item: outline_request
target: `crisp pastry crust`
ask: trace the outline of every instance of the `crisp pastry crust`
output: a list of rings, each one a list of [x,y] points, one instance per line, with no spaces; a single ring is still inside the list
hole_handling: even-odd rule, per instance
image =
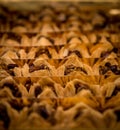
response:
[[[47,128],[48,126],[57,128],[62,127],[60,123],[64,123],[64,120],[68,118],[67,114],[70,116],[69,125],[70,128],[72,123],[74,127],[86,127],[84,126],[91,127],[95,127],[88,124],[93,120],[85,121],[83,126],[82,123],[82,119],[88,120],[88,115],[85,110],[89,110],[87,111],[94,114],[89,117],[97,117],[98,115],[100,123],[104,122],[102,125],[106,128],[107,119],[107,115],[111,114],[112,121],[117,122],[116,118],[119,118],[116,113],[120,111],[115,108],[119,106],[119,90],[118,88],[120,84],[120,76],[112,76],[107,78],[103,77],[99,77],[98,81],[99,82],[95,83],[98,77],[77,77],[74,80],[71,76],[69,83],[68,81],[65,82],[61,77],[61,81],[53,77],[49,78],[45,77],[27,78],[22,77],[20,78],[14,77],[2,78],[0,84],[1,92],[0,96],[3,107],[5,107],[3,113],[7,115],[2,117],[2,122],[6,128],[8,123],[9,128],[18,128],[18,123],[17,125],[13,124],[15,119],[22,119],[23,117],[22,112],[26,117],[25,124],[21,128],[25,125],[26,128],[31,121],[29,120],[34,113],[36,113],[35,120],[42,121],[44,125],[39,124],[38,127]],[[88,83],[86,83],[86,78],[90,79]],[[113,108],[110,113],[108,109],[112,107]],[[7,117],[10,120],[3,120]],[[33,126],[33,128],[36,127],[36,122]],[[63,84],[63,80],[65,86],[60,86]],[[97,127],[100,127],[97,121]],[[105,114],[101,114],[100,110],[101,111]],[[31,115],[27,116],[28,112]],[[8,97],[5,96],[5,92],[6,93]],[[3,110],[0,106],[1,112]],[[83,78],[85,81],[80,80]],[[113,93],[117,95],[113,96]],[[57,95],[60,98],[56,98]],[[60,119],[64,119],[61,122]],[[7,108],[7,113],[5,110]],[[82,117],[80,113],[82,113]],[[84,118],[84,114],[86,115]],[[72,93],[75,92],[76,94]],[[76,88],[76,93],[75,91]]]
[[[73,74],[80,75],[102,75],[109,76],[112,74],[116,75],[120,75],[120,67],[119,58],[109,58],[109,57],[104,59],[102,58],[80,58],[75,55],[76,56],[72,55],[67,58],[63,59],[46,59],[45,61],[44,57],[39,57],[35,59],[13,59],[7,58],[5,57],[0,59],[0,62],[1,74],[5,72],[12,76],[16,76],[19,77],[23,76],[24,77],[29,76],[29,77],[48,76],[62,76],[75,75]]]
[[[119,14],[112,14],[110,10],[117,7],[113,6],[99,6],[76,3],[63,3],[59,2],[46,4],[42,3],[37,3],[37,7],[35,9],[34,4],[24,7],[25,3],[21,7],[19,11],[17,4],[14,7],[0,4],[0,130],[19,130],[23,129],[28,130],[45,130],[49,129],[53,130],[64,129],[100,129],[111,129],[120,130],[120,43],[120,18]],[[28,9],[29,6],[33,9]]]
[[[44,59],[52,59],[50,58],[55,59],[59,59],[60,57],[59,58],[59,54],[58,50],[59,51],[61,47],[59,46],[51,46],[45,47],[47,46],[43,46],[39,47],[1,47],[0,50],[0,54],[1,58],[5,58],[16,59],[35,59],[39,58]]]
[[[63,33],[62,35],[58,33],[54,34],[52,33],[45,36],[43,36],[40,34],[20,34],[22,35],[26,35],[19,39],[20,41],[19,43],[16,37],[15,39],[15,35],[19,35],[15,33],[9,34],[11,33],[7,33],[7,35],[11,36],[10,40],[9,38],[4,38],[4,36],[6,37],[6,34],[2,33],[1,37],[1,41],[0,46],[1,44],[0,52],[0,56],[3,57],[5,56],[6,58],[9,57],[17,59],[18,58],[22,59],[28,58],[26,59],[36,58],[40,56],[41,57],[45,54],[44,58],[51,58],[56,59],[69,57],[71,55],[75,55],[79,57],[80,58],[107,58],[105,57],[115,58],[120,57],[119,55],[120,55],[119,43],[114,42],[114,43],[109,42],[105,36],[100,38],[102,39],[96,43],[89,43],[89,41],[81,41],[78,36],[74,38],[74,33],[76,35],[81,35],[78,33],[73,32],[69,33]],[[69,38],[69,37],[73,37],[70,41]],[[12,40],[12,36],[13,38],[15,40]]]
[[[2,69],[7,71],[5,72],[8,72],[11,76],[15,76],[19,77],[23,76],[24,77],[28,76],[32,77],[43,76],[56,76],[56,71],[55,66],[51,65],[49,62],[42,60],[38,58],[39,59],[33,60],[29,60],[21,59],[23,60],[14,59],[8,62],[6,58],[6,61],[5,59],[1,59],[1,68],[4,68]]]
[[[13,12],[15,12],[14,9],[10,9],[1,7],[1,16],[3,21],[6,21],[5,27],[0,29],[3,31],[23,32],[45,32],[65,31],[78,31],[83,32],[81,31],[87,32],[85,31],[100,30],[116,32],[114,31],[119,32],[119,19],[118,15],[120,14],[113,16],[115,15],[110,14],[110,9],[103,6],[102,7],[102,8],[97,9],[93,9],[93,7],[84,6],[87,8],[84,8],[80,5],[71,5],[73,6],[71,10],[71,6],[67,5],[64,5],[64,8],[62,4],[59,6],[58,4],[56,9],[56,6],[52,5],[46,7],[46,4],[45,6],[41,5],[39,9],[39,11],[36,7],[33,12],[30,12],[26,10],[21,11],[16,11],[16,13]]]
[[[117,113],[119,112],[119,108],[115,108],[111,110],[105,110],[102,114],[94,109],[85,104],[80,102],[75,105],[69,106],[69,108],[65,109],[64,109],[62,105],[65,102],[59,102],[56,100],[50,99],[37,100],[37,101],[33,99],[26,100],[26,98],[23,98],[19,100],[17,99],[11,100],[7,100],[4,102],[2,101],[0,106],[6,108],[6,112],[4,108],[4,111],[3,111],[6,116],[9,119],[5,122],[4,123],[3,121],[4,125],[8,124],[12,130],[12,128],[26,128],[31,127],[34,129],[35,127],[33,126],[44,128],[42,129],[47,128],[49,127],[58,129],[58,127],[63,128],[67,127],[66,126],[64,123],[67,118],[69,117],[69,120],[67,120],[68,124],[68,127],[80,127],[84,128],[86,126],[87,128],[91,127],[94,128],[93,121],[96,126],[96,127],[100,128],[102,127],[107,128],[108,126],[108,116],[109,117],[112,124],[110,125],[109,126],[111,128],[113,124],[114,126],[119,128],[119,126],[114,124],[117,124],[117,121],[119,118]],[[21,123],[19,122],[21,121],[17,120],[17,126],[14,122],[16,118],[21,120],[23,116],[24,113],[24,115],[25,121]],[[35,124],[29,125],[31,121],[33,119],[36,121],[34,122],[32,121]],[[22,101],[22,107],[19,106],[19,105]],[[55,102],[57,101],[59,106],[55,106],[57,105]],[[98,120],[96,122],[96,118],[93,117],[97,117]],[[42,124],[38,122],[40,121],[43,123]],[[18,127],[18,123],[21,126],[19,127]],[[22,108],[26,106],[26,109]],[[16,105],[13,104],[16,102]],[[2,107],[1,110],[2,111],[3,109]],[[4,115],[2,118],[4,119]],[[11,122],[9,121],[10,119],[11,121]],[[16,112],[14,111],[17,110]],[[99,124],[98,122],[99,119]],[[83,120],[84,118],[84,122]]]
[[[109,46],[107,47],[110,51],[111,50],[111,46],[116,48],[119,47],[119,40],[120,34],[118,33],[111,34],[102,32],[103,31],[96,32],[94,31],[90,33],[83,34],[79,32],[74,31],[69,31],[71,32],[49,32],[43,33],[45,32],[37,33],[21,33],[7,32],[1,32],[0,35],[0,46],[24,46],[22,47],[29,46],[45,46],[62,45],[75,43],[78,44],[78,43],[81,44],[81,43],[84,44],[91,49],[90,52],[90,53],[100,46],[102,47],[103,45]],[[93,45],[97,45],[93,48],[92,50]],[[115,39],[117,40],[114,40]]]
[[[5,95],[5,93],[10,93],[7,95],[14,97],[20,97],[39,98],[39,99],[44,98],[55,98],[59,97],[60,98],[71,97],[71,102],[75,103],[74,102],[74,97],[76,101],[80,98],[84,97],[88,100],[94,100],[95,98],[96,102],[97,102],[103,105],[102,107],[105,107],[106,103],[102,101],[104,100],[99,100],[99,98],[106,100],[106,102],[110,102],[108,101],[117,97],[115,96],[119,96],[119,90],[120,80],[119,82],[120,77],[116,75],[114,75],[106,78],[107,77],[101,76],[81,76],[71,77],[73,76],[67,77],[60,77],[62,78],[58,80],[58,78],[56,77],[42,77],[44,76],[38,77],[7,77],[1,78],[0,84],[1,92],[1,98],[7,98],[3,95]],[[86,80],[88,78],[87,82],[86,84]],[[104,83],[103,81],[104,78]],[[98,80],[97,82],[95,81]],[[72,98],[73,96],[73,100]]]

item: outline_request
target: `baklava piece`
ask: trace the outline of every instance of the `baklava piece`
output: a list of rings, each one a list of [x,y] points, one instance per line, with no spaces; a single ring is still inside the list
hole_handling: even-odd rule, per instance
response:
[[[27,59],[20,59],[22,60],[14,59],[13,60],[5,59],[7,60],[3,59],[3,63],[0,64],[1,68],[11,75],[12,76],[18,76],[16,77],[20,76],[18,77],[24,76],[24,77],[28,76],[27,77],[29,76],[31,77],[46,76],[52,76],[56,75],[56,71],[55,66],[54,66],[48,62],[46,61],[44,61],[40,59],[35,59],[37,60],[33,59],[29,60],[30,59],[25,60]]]
[[[21,34],[15,33],[9,32],[11,33],[1,33],[0,40],[1,40],[0,43],[1,41],[0,45],[3,46],[30,46],[31,45],[31,41],[25,34]]]

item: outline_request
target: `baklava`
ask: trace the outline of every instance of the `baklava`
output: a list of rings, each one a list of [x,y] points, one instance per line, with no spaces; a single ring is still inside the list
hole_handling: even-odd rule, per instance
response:
[[[78,3],[61,3],[57,2],[55,3],[38,4],[37,7],[32,10],[22,8],[24,4],[22,5],[20,10],[17,8],[0,4],[0,130],[19,130],[23,129],[28,130],[44,130],[48,129],[52,130],[65,129],[83,129],[87,128],[96,130],[97,129],[108,129],[120,130],[120,22],[119,7],[117,15],[115,12],[111,12],[113,6],[100,6]]]

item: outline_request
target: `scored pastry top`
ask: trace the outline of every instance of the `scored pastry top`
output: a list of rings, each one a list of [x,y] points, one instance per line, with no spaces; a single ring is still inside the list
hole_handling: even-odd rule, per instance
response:
[[[82,128],[99,129],[97,128],[106,129],[111,128],[116,130],[120,130],[120,21],[120,13],[118,5],[107,5],[92,5],[92,3],[85,4],[81,3],[75,3],[59,2],[43,4],[38,2],[37,6],[35,10],[27,10],[21,8],[26,4],[22,5],[20,10],[14,4],[13,7],[0,4],[0,130],[11,130],[16,129],[45,130],[49,129],[53,130],[64,129],[78,129]],[[34,8],[34,1],[33,4],[25,7]]]

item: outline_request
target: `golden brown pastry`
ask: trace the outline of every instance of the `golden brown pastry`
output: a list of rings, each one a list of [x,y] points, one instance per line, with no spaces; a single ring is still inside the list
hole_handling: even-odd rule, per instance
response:
[[[4,6],[0,3],[0,130],[19,130],[23,129],[38,130],[44,130],[49,129],[53,130],[64,129],[91,129],[96,130],[103,129],[101,130],[111,129],[120,130],[120,51],[120,28],[119,20],[120,22],[119,9],[111,4],[107,8],[106,5],[95,6],[95,4],[83,4],[74,2],[64,3],[58,2],[46,3],[42,2],[35,5],[27,2],[28,5],[19,2],[15,4],[13,8],[6,3]]]

